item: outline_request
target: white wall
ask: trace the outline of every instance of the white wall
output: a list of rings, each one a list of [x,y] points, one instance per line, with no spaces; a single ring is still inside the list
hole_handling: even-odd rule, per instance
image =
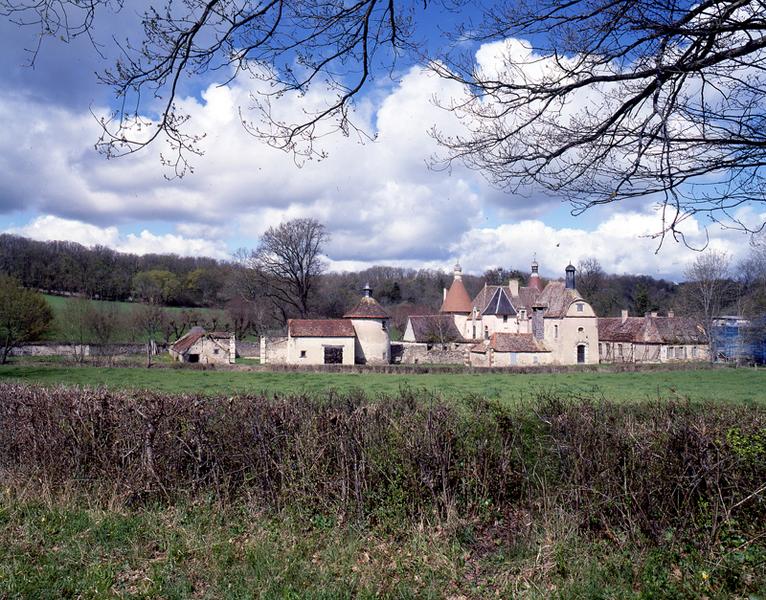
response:
[[[351,321],[356,333],[355,356],[356,363],[365,364],[390,364],[390,340],[387,319],[385,328],[383,320],[371,319],[352,319]]]
[[[287,344],[287,363],[298,365],[320,365],[324,364],[324,348],[327,346],[341,346],[343,349],[343,365],[353,365],[355,362],[355,338],[350,337],[346,338],[324,337],[289,337]],[[301,352],[305,352],[305,356],[301,356]]]

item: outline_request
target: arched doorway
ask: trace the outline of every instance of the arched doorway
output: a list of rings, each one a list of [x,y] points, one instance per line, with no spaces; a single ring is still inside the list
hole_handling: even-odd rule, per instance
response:
[[[578,344],[577,347],[577,363],[580,364],[584,364],[586,359],[586,348],[585,344]]]

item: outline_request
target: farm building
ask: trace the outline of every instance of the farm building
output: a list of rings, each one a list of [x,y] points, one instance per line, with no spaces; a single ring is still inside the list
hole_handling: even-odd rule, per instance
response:
[[[372,290],[368,283],[363,290],[363,294],[359,302],[340,319],[288,319],[288,334],[286,339],[262,339],[262,356],[265,362],[301,365],[342,364],[346,365],[361,364],[389,364],[391,360],[391,347],[389,333],[390,316],[372,296]]]
[[[599,339],[599,354],[603,363],[620,363],[625,362],[642,363],[658,363],[688,361],[705,361],[710,359],[709,345],[704,327],[695,319],[684,317],[676,317],[672,312],[663,318],[654,313],[648,313],[642,317],[630,317],[627,310],[623,310],[621,317],[598,319]]]
[[[287,351],[285,359],[286,364],[307,365],[336,364],[355,365],[355,355],[356,335],[352,322],[345,319],[290,319],[288,323],[288,330]]]
[[[226,332],[206,332],[202,327],[194,327],[170,346],[169,352],[173,359],[181,362],[207,364],[234,364],[236,356],[236,343],[234,334]]]

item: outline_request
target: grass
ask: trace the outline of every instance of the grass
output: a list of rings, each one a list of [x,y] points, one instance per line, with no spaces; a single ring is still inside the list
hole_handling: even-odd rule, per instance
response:
[[[49,341],[64,341],[62,322],[67,306],[79,300],[75,298],[51,295],[45,295],[46,300],[52,308],[54,316],[54,324],[44,338]],[[140,304],[120,301],[87,300],[91,303],[100,304],[106,303],[115,305],[120,316],[124,317],[123,322],[115,338],[121,342],[145,341],[143,335],[136,336],[135,332],[130,329],[128,317],[133,313]],[[180,312],[184,310],[194,310],[205,317],[208,313],[216,312],[216,309],[204,308],[197,308],[167,307],[166,310],[173,312]]]
[[[449,398],[461,398],[472,395],[498,399],[507,402],[523,402],[537,396],[540,391],[554,392],[591,397],[605,397],[611,400],[636,402],[669,397],[682,397],[697,401],[718,401],[758,404],[766,404],[766,369],[714,369],[632,372],[628,373],[576,372],[553,374],[443,373],[423,374],[327,373],[198,370],[188,368],[162,369],[16,365],[0,365],[0,380],[16,380],[50,385],[105,386],[116,389],[148,389],[170,393],[219,394],[245,393],[290,394],[303,393],[315,395],[331,390],[341,393],[359,389],[371,395],[394,394],[404,387]]]
[[[356,527],[334,521],[331,517],[283,514],[278,519],[254,512],[243,505],[226,507],[210,504],[109,511],[70,504],[48,504],[5,497],[0,500],[0,596],[7,598],[158,598],[466,598],[511,597],[534,598],[696,598],[764,597],[766,577],[760,566],[766,555],[766,548],[757,544],[729,552],[718,564],[709,564],[693,550],[655,547],[647,550],[631,544],[617,545],[568,532],[552,523],[531,531],[524,539],[514,539],[500,529],[477,531],[467,522],[444,528],[422,523],[417,528],[402,523],[396,528]]]

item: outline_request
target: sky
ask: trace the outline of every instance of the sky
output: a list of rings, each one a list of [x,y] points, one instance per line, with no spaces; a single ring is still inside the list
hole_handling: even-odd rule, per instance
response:
[[[434,97],[445,100],[461,93],[457,87],[414,65],[402,65],[392,78],[380,73],[356,104],[354,119],[375,141],[336,135],[321,140],[328,158],[296,164],[296,157],[270,147],[247,133],[239,120],[240,109],[247,116],[251,95],[261,84],[246,78],[224,83],[225,74],[185,87],[180,103],[191,117],[191,131],[204,132],[202,157],[192,157],[193,173],[173,179],[160,162],[161,144],[129,157],[109,160],[95,150],[100,128],[93,114],[105,111],[113,100],[110,88],[98,84],[94,74],[108,67],[114,52],[107,33],[116,30],[127,35],[137,31],[139,2],[117,15],[106,15],[96,39],[104,44],[101,57],[84,37],[67,44],[48,39],[32,68],[26,50],[35,44],[34,29],[19,28],[0,16],[0,124],[0,230],[42,240],[69,240],[133,253],[164,252],[228,259],[239,248],[253,248],[266,228],[295,217],[314,217],[326,225],[331,237],[325,251],[332,270],[351,270],[379,264],[449,270],[457,260],[466,272],[479,274],[492,267],[526,269],[535,255],[544,276],[561,276],[567,263],[595,256],[607,272],[642,274],[678,280],[697,253],[670,238],[658,250],[659,217],[650,200],[604,206],[574,217],[570,206],[551,193],[513,194],[491,187],[480,173],[458,166],[447,172],[430,169],[429,158],[441,151],[428,132],[435,126],[444,132],[460,126],[452,115],[435,106]],[[690,219],[683,226],[688,243],[728,252],[736,262],[748,253],[748,236]],[[279,109],[293,115],[325,100],[321,89],[302,97],[285,96]],[[492,60],[493,46],[477,48],[478,60]]]

